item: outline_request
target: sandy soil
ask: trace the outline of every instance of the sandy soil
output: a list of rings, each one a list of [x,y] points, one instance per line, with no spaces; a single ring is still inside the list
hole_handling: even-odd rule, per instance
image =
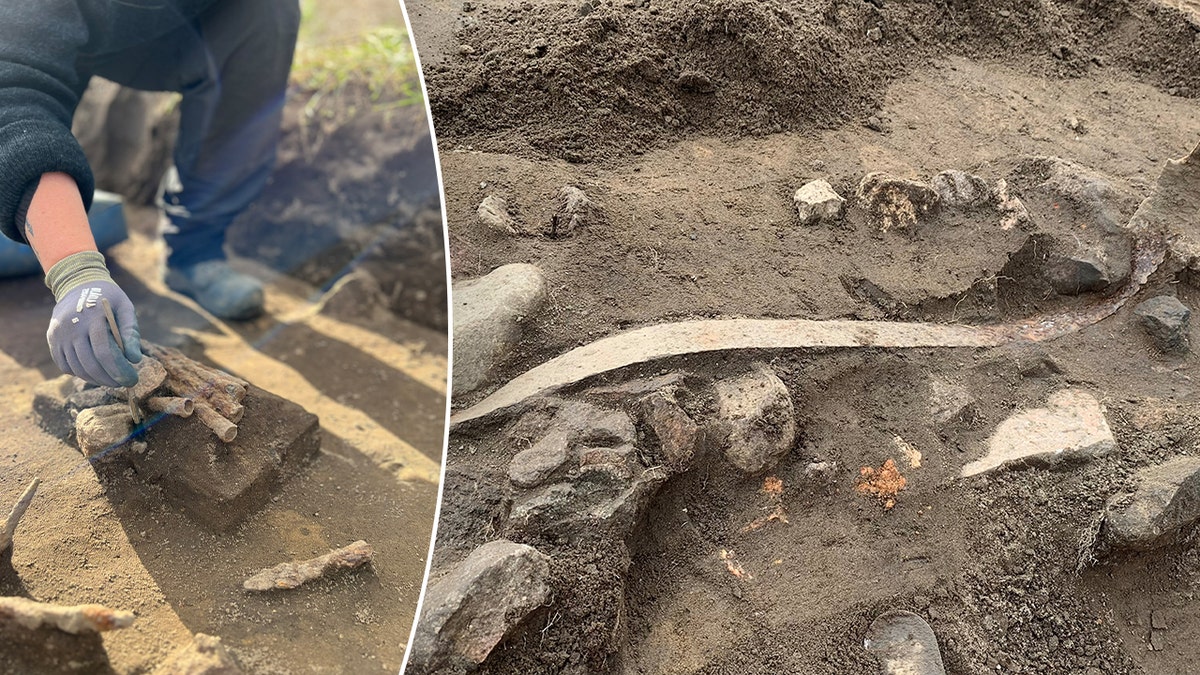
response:
[[[409,6],[429,79],[446,185],[454,278],[473,278],[512,261],[535,263],[548,277],[553,299],[504,366],[497,385],[569,349],[626,328],[692,317],[879,318],[991,324],[1093,302],[1093,298],[1059,296],[1011,274],[1020,244],[998,229],[935,224],[914,234],[879,233],[852,210],[844,227],[800,228],[792,211],[791,193],[808,179],[825,178],[845,197],[870,170],[923,179],[948,168],[1020,180],[1027,157],[1059,156],[1099,173],[1114,187],[1113,209],[1122,222],[1148,193],[1165,159],[1185,155],[1199,140],[1197,17],[1154,3],[878,4],[830,2],[411,2]],[[762,479],[741,477],[719,460],[704,462],[664,486],[625,548],[574,546],[550,537],[518,536],[553,557],[554,599],[493,653],[483,672],[804,673],[872,672],[875,667],[861,640],[872,618],[890,607],[917,611],[938,633],[950,672],[1193,673],[1200,560],[1193,545],[1110,561],[1076,573],[1081,541],[1107,497],[1128,486],[1132,470],[1195,450],[1193,359],[1155,353],[1127,309],[1098,325],[1044,346],[990,350],[876,350],[702,355],[632,368],[607,382],[683,369],[709,379],[739,373],[758,360],[770,363],[792,392],[801,440],[777,470],[790,523],[740,531],[763,512]],[[1066,386],[1082,386],[1102,398],[1122,452],[1067,472],[1022,471],[983,481],[955,479],[1002,419]],[[499,419],[453,431],[434,577],[491,537],[516,535],[503,529],[513,419]],[[568,183],[582,188],[605,209],[605,222],[561,239],[496,234],[476,221],[475,207],[490,192],[504,196],[520,223],[547,224],[557,190]],[[925,454],[895,509],[887,511],[852,490],[859,469],[892,458],[897,434]],[[945,427],[928,419],[929,381],[938,376],[962,383],[976,399],[975,414]],[[1171,614],[1167,649],[1150,652],[1146,640],[1152,608]],[[1051,201],[1027,203],[1040,227],[1079,227]],[[1200,293],[1172,278],[1155,278],[1140,299],[1166,290],[1193,307]],[[686,71],[704,73],[715,91],[705,95],[675,86]],[[754,580],[734,579],[716,555],[731,549]],[[811,462],[837,462],[829,482],[805,475]],[[454,400],[461,408],[487,395],[487,389]]]
[[[303,406],[321,418],[322,450],[307,470],[286,484],[269,504],[229,535],[215,535],[200,528],[132,475],[103,480],[78,451],[39,428],[31,411],[32,387],[57,372],[45,348],[44,331],[51,303],[39,278],[4,281],[0,309],[7,326],[0,338],[0,449],[0,503],[9,504],[35,475],[44,483],[17,533],[13,550],[0,561],[0,593],[68,604],[96,602],[137,614],[132,628],[108,633],[86,656],[102,664],[82,672],[147,673],[198,632],[219,636],[247,673],[395,673],[400,668],[425,570],[444,435],[447,342],[444,331],[427,328],[445,322],[444,272],[439,270],[419,311],[401,319],[365,268],[350,264],[343,250],[312,249],[302,273],[284,277],[269,257],[236,262],[268,281],[266,317],[236,326],[213,321],[191,302],[166,290],[158,279],[154,211],[136,207],[128,212],[133,237],[109,252],[116,279],[138,307],[143,336],[230,371]],[[402,130],[362,116],[351,121],[371,133],[395,132],[377,152],[403,155],[402,164],[387,165],[380,154],[365,154],[306,171],[294,127],[287,130],[280,167],[311,182],[275,180],[263,200],[308,209],[313,219],[340,208],[336,223],[325,220],[310,227],[336,226],[344,240],[355,225],[369,230],[368,243],[388,227],[423,218],[421,211],[436,208],[436,185],[423,110],[411,116],[401,110]],[[281,594],[251,595],[241,590],[241,580],[263,567],[318,555],[359,538],[370,541],[376,552],[372,567]],[[355,26],[403,20],[393,1],[356,2]],[[429,260],[441,260],[441,239],[423,234],[408,245]],[[263,244],[250,222],[236,229],[244,254]],[[0,657],[0,672],[24,673],[31,666]],[[324,22],[315,40],[337,40],[345,35]],[[339,177],[347,187],[344,201],[333,200]],[[352,165],[361,169],[350,179],[334,174]],[[313,191],[313,180],[333,185],[328,192]],[[322,159],[337,158],[335,141]],[[366,209],[371,188],[380,197]],[[359,268],[342,283],[333,281]]]

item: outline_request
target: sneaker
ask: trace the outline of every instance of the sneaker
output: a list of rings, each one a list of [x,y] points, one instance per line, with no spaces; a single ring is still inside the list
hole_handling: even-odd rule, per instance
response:
[[[167,286],[173,290],[193,298],[205,309],[221,319],[244,320],[256,318],[264,312],[264,297],[262,283],[256,278],[234,271],[226,260],[211,260],[188,267],[178,268],[168,267],[165,279]]]

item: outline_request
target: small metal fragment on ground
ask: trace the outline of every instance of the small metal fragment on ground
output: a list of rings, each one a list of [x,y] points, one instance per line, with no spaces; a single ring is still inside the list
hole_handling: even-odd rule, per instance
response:
[[[293,563],[282,563],[271,568],[262,570],[244,581],[243,588],[249,591],[267,591],[281,589],[292,589],[341,569],[350,569],[359,567],[371,561],[373,554],[373,548],[363,540],[359,540],[347,546],[333,550],[329,553],[309,560]]]
[[[33,499],[40,484],[40,479],[35,477],[12,508],[4,523],[4,527],[0,532],[0,554],[11,546],[17,525],[25,513]]]
[[[0,597],[0,622],[11,622],[30,630],[45,626],[50,626],[71,634],[96,633],[130,626],[135,618],[131,612],[111,609],[97,604],[66,606],[38,602],[20,597]]]

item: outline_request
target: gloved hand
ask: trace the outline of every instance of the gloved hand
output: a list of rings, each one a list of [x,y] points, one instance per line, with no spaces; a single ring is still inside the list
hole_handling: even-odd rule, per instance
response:
[[[133,364],[141,361],[140,337],[133,305],[127,296],[111,279],[100,252],[88,251],[71,255],[54,265],[47,274],[46,283],[53,293],[57,303],[50,322],[47,338],[53,360],[62,371],[99,385],[114,387],[136,385],[139,376]],[[102,303],[104,297],[110,303],[124,347],[123,353],[112,335]]]

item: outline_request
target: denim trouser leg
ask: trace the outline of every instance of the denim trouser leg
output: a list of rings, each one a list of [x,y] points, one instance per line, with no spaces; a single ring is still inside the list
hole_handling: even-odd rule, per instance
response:
[[[222,257],[226,228],[264,189],[274,163],[287,84],[300,17],[298,0],[219,0],[188,27],[126,53],[92,64],[92,72],[133,88],[177,91],[182,94],[180,128],[174,152],[174,167],[164,182],[160,202],[170,221],[163,235],[170,250],[168,266],[183,267]]]

